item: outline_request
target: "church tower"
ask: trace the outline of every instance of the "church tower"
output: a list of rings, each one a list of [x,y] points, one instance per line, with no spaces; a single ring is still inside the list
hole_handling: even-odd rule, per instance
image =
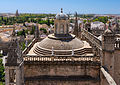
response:
[[[15,16],[18,17],[19,15],[18,10],[16,10],[16,12]]]
[[[5,65],[5,85],[24,85],[24,65],[23,67],[24,64],[22,56],[22,52],[19,46],[17,39],[14,39],[14,37],[11,41],[9,49],[9,51],[6,64]]]

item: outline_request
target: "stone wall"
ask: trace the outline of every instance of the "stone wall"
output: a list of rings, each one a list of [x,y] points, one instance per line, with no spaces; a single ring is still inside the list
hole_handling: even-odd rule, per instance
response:
[[[24,84],[27,85],[100,85],[99,82],[89,81],[28,81]]]
[[[120,83],[120,50],[115,50],[114,55],[114,61],[115,59],[114,66],[115,66],[114,69],[114,78],[117,84],[119,85]]]
[[[45,64],[47,65],[25,65],[24,69],[25,75],[26,85],[43,85],[44,80],[45,81],[47,82],[45,83],[44,84],[45,85],[100,85],[96,83],[100,82],[99,81],[99,66],[84,66],[86,65],[82,66],[66,65],[49,65]],[[94,83],[93,84],[90,82],[94,81]],[[60,81],[58,80],[63,79]],[[77,78],[77,82],[76,80]],[[58,81],[55,81],[56,80]],[[67,81],[64,81],[65,80]],[[82,82],[84,83],[81,83]],[[37,84],[34,84],[35,83]]]

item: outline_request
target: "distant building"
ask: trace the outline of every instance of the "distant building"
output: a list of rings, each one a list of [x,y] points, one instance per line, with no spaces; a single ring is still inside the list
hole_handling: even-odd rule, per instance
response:
[[[92,34],[96,35],[94,36],[99,36],[103,34],[105,30],[105,24],[101,22],[97,21],[96,22],[92,22],[91,25],[91,29],[90,29]]]
[[[15,14],[17,18],[19,15],[18,10],[16,10],[16,14]]]

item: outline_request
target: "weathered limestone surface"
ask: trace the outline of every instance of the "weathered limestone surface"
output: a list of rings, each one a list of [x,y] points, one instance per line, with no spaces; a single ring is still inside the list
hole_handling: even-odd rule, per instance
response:
[[[36,65],[32,64],[34,65],[25,65],[24,70],[26,81],[25,80],[26,85],[99,85],[99,74],[100,76],[99,72],[99,68],[97,65],[96,67],[90,66],[80,66],[64,65]],[[81,79],[76,81],[72,80],[74,81],[67,80],[69,81],[66,80],[64,81],[62,80],[63,81],[56,80],[58,81],[51,79],[53,80],[48,79],[50,80],[42,79],[43,80],[39,79],[40,76],[65,76],[63,77],[70,76],[84,76],[82,75],[86,75],[92,79],[87,78],[89,79]],[[34,82],[34,77],[35,78],[38,78],[36,79],[35,80]]]
[[[42,75],[65,75],[63,76],[67,75],[65,76],[74,75],[89,75],[93,77],[98,77],[99,73],[99,67],[95,66],[97,67],[89,66],[79,66],[65,65],[25,65],[24,69],[25,71],[25,77],[28,77]]]
[[[100,85],[99,82],[89,81],[28,81],[24,84],[27,85]]]
[[[116,50],[114,54],[115,58],[114,56],[115,59],[113,60],[115,60],[114,65],[115,65],[114,70],[114,78],[117,84],[120,84],[120,50]]]

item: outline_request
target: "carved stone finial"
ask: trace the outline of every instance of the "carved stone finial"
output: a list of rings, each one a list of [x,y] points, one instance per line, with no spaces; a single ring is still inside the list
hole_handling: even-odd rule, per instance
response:
[[[74,54],[74,50],[72,46],[72,57]]]
[[[15,24],[13,25],[13,29],[12,36],[14,37],[16,35],[15,30]]]
[[[52,47],[52,54],[51,54],[53,57],[54,53],[54,47]]]
[[[74,30],[73,34],[77,36],[78,38],[78,21],[77,12],[75,12],[75,16],[76,18],[75,19],[75,23]]]

